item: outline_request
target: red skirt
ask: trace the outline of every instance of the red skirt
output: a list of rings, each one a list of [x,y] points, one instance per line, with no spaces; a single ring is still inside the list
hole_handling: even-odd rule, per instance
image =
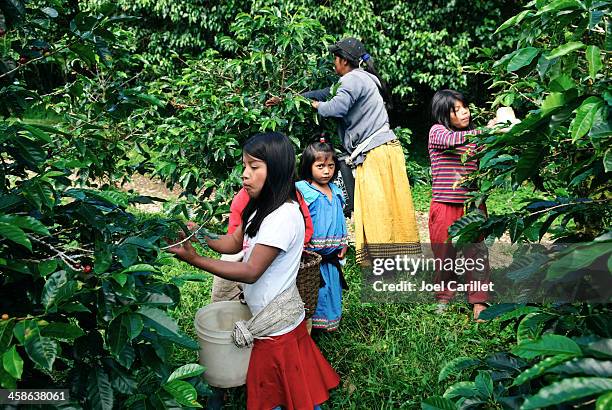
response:
[[[314,406],[325,402],[329,397],[329,390],[338,386],[340,378],[323,356],[308,333],[305,320],[297,328],[286,334],[268,339],[255,339],[247,374],[247,409],[252,410],[269,410],[279,406],[287,410],[312,410]]]

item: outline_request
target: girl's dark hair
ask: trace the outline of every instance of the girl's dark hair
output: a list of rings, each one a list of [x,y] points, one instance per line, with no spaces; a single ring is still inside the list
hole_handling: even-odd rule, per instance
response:
[[[242,217],[243,226],[246,227],[245,232],[249,237],[254,237],[257,233],[264,218],[277,209],[290,199],[297,201],[295,182],[295,151],[288,138],[283,134],[276,132],[262,133],[254,135],[246,141],[243,147],[243,152],[266,163],[267,175],[260,195],[256,198],[251,198],[243,212]],[[255,214],[249,224],[249,219]]]
[[[334,173],[331,180],[333,181],[337,176],[339,171],[339,161],[330,142],[320,142],[320,134],[316,134],[317,141],[314,142],[307,146],[302,154],[299,167],[299,175],[300,179],[309,181],[313,179],[312,170],[312,166],[319,155],[330,155],[335,164]]]
[[[462,93],[454,90],[444,89],[436,92],[433,97],[431,103],[431,112],[432,122],[443,125],[447,128],[457,131],[451,124],[450,117],[451,112],[454,112],[455,108],[455,104],[457,101],[461,101],[465,107],[468,107],[468,102]],[[471,116],[468,127],[466,129],[470,130],[474,129]]]
[[[334,55],[346,60],[352,68],[359,68],[361,63],[363,66],[363,70],[375,76],[379,80],[380,84],[378,87],[384,102],[386,103],[386,108],[389,110],[393,108],[392,102],[392,98],[390,93],[386,82],[378,73],[374,65],[373,58],[367,54],[367,60],[356,59],[343,50],[340,49],[335,52]]]

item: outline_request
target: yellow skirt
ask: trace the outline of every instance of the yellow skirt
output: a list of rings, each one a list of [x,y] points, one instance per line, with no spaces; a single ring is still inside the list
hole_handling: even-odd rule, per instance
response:
[[[376,258],[394,257],[399,254],[420,254],[421,250],[415,212],[405,164],[404,155],[399,141],[393,140],[368,152],[365,161],[356,168],[354,201],[355,235],[358,263],[369,259]]]

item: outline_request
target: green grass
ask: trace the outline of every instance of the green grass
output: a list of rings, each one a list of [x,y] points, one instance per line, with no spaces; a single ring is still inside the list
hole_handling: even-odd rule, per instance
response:
[[[442,315],[436,314],[434,303],[410,304],[372,303],[361,301],[361,274],[350,251],[345,273],[351,289],[344,294],[343,318],[339,329],[336,333],[315,335],[314,339],[326,358],[341,376],[341,385],[332,392],[329,400],[323,407],[333,409],[418,409],[422,399],[435,395],[441,395],[454,379],[439,383],[438,375],[443,366],[457,357],[466,356],[482,358],[493,351],[502,350],[514,340],[512,329],[501,328],[499,322],[478,324],[470,319],[471,309],[462,296]],[[171,313],[186,334],[196,339],[193,321],[196,311],[210,302],[212,279],[210,274],[204,282],[186,282],[181,285],[181,305]],[[487,201],[490,213],[521,209],[523,201],[531,196],[532,188],[522,187],[514,192],[498,192]],[[427,213],[431,199],[431,186],[421,184],[411,187],[416,211]],[[197,269],[172,258],[162,271],[168,280],[185,274],[202,273]],[[245,405],[244,388],[229,389],[226,409],[243,409]],[[197,352],[176,348],[173,357],[174,365],[198,362]]]
[[[420,400],[435,394],[442,394],[452,380],[441,384],[437,381],[439,371],[449,361],[460,356],[484,357],[488,353],[507,345],[512,339],[511,329],[501,329],[498,322],[478,324],[468,318],[471,311],[462,297],[442,315],[434,314],[435,304],[387,304],[365,303],[361,301],[361,276],[351,251],[345,272],[351,289],[344,294],[343,318],[339,330],[335,333],[315,335],[315,340],[323,353],[341,377],[341,386],[333,391],[324,408],[343,409],[373,409],[420,408]],[[209,303],[212,275],[209,280],[200,283],[186,282],[181,286],[182,304],[171,313],[185,333],[195,338],[193,319],[197,309]],[[164,268],[165,276],[169,279],[182,274],[199,272],[180,261],[174,261]],[[231,389],[226,409],[242,409],[245,405],[244,388]],[[173,356],[176,365],[197,362],[197,353],[178,348]]]
[[[411,187],[411,191],[412,193],[415,210],[419,212],[428,212],[432,196],[431,185],[427,184],[417,184]]]
[[[485,202],[490,213],[498,213],[515,212],[522,208],[527,200],[539,197],[541,198],[541,194],[534,193],[534,188],[530,184],[519,187],[516,191],[506,190],[496,190]],[[415,210],[421,212],[428,212],[430,205],[432,195],[431,190],[431,185],[427,184],[417,184],[411,187]]]

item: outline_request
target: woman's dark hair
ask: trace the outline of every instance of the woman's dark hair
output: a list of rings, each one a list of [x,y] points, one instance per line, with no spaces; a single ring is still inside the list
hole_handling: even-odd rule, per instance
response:
[[[346,60],[352,68],[358,68],[361,66],[367,72],[375,76],[378,80],[380,84],[378,87],[388,110],[392,109],[392,99],[387,84],[384,80],[378,73],[374,65],[373,58],[367,53],[362,56],[357,60],[344,50],[341,49],[334,52],[334,55]]]
[[[306,147],[301,157],[299,168],[299,175],[300,179],[309,181],[313,179],[312,170],[312,166],[319,156],[324,155],[330,155],[335,164],[334,173],[331,180],[333,181],[337,176],[339,171],[339,161],[330,142],[321,142],[321,138],[320,134],[316,134],[317,140]]]
[[[461,101],[465,107],[468,107],[468,102],[462,93],[454,90],[444,89],[436,92],[433,97],[431,103],[431,116],[434,123],[440,124],[451,130],[456,130],[452,125],[450,119],[450,114],[455,111],[455,104],[457,101]],[[470,130],[474,129],[471,117],[467,129]]]
[[[264,218],[277,209],[290,199],[297,201],[295,182],[295,151],[288,138],[283,134],[276,132],[262,133],[254,135],[246,141],[243,147],[243,152],[266,163],[267,175],[260,194],[257,198],[251,198],[242,215],[243,226],[246,227],[245,232],[249,237],[254,237],[257,233]],[[255,214],[249,224],[249,219]]]

